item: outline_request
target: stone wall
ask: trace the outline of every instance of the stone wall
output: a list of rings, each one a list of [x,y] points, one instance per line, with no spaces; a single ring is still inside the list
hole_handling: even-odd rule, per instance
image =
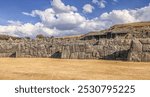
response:
[[[119,60],[127,60],[128,52],[130,48],[131,42],[131,40],[119,39],[102,39],[104,40],[100,40],[92,43],[85,42],[87,43],[74,43],[63,45],[62,52],[62,58],[75,59],[102,59]]]
[[[137,39],[133,40],[131,46],[128,56],[128,60],[131,61],[147,62],[150,62],[150,39],[149,38],[147,39]]]
[[[94,40],[96,39],[90,40],[84,40],[76,39],[78,40],[66,39],[62,39],[56,38],[58,39],[53,38],[55,39],[37,39],[33,40],[31,39],[11,40],[0,40],[0,57],[21,57],[34,58],[38,57],[43,58],[54,58],[73,59],[97,59],[116,60],[120,60],[139,61],[150,61],[150,42],[149,38],[147,39],[133,39],[135,40],[129,39],[121,39],[117,38],[113,39],[106,39]]]

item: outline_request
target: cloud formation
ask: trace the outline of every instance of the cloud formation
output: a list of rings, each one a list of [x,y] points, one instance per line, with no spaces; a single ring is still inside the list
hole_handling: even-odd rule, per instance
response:
[[[28,36],[33,37],[39,34],[48,35],[52,35],[57,33],[54,33],[55,31],[55,29],[50,29],[46,27],[42,24],[41,23],[37,23],[33,25],[34,24],[29,23],[18,25],[16,21],[16,24],[12,24],[12,23],[6,26],[1,26],[0,24],[0,34],[6,34],[14,36],[23,37]],[[15,23],[15,21],[11,21],[14,23]]]
[[[94,7],[93,6],[89,4],[85,4],[83,7],[83,12],[86,13],[92,13],[94,9]]]
[[[128,9],[120,10],[114,10],[108,13],[107,12],[102,14],[101,17],[100,15],[101,20],[108,21],[112,24],[125,23],[137,22],[144,21],[150,21],[150,16],[149,18],[150,12],[149,14],[150,10],[150,5],[147,6],[139,9],[135,9],[131,10],[132,9],[126,10]]]
[[[101,8],[105,8],[106,7],[106,3],[108,3],[104,0],[92,0],[93,3],[96,4]]]
[[[23,23],[19,21],[8,21],[8,25],[4,26],[0,25],[0,34],[6,34],[16,36],[20,36],[22,37],[27,36],[34,37],[39,34],[50,35],[59,36],[70,35],[79,34],[83,34],[91,31],[100,30],[107,28],[115,24],[126,23],[135,22],[146,21],[150,21],[150,5],[146,6],[142,8],[136,9],[132,9],[116,10],[112,10],[110,13],[106,12],[92,19],[88,19],[83,16],[77,11],[76,7],[70,5],[66,5],[60,0],[53,0],[52,5],[52,7],[44,10],[34,10],[30,13],[26,12],[23,12],[23,14],[28,16],[35,17],[39,17],[40,19],[40,21],[39,22],[34,24],[30,23]],[[87,12],[91,12],[91,10],[86,10]]]
[[[66,5],[60,0],[52,0],[51,3],[52,6],[55,12],[58,13],[68,12],[77,11],[77,8],[73,6],[67,5]]]

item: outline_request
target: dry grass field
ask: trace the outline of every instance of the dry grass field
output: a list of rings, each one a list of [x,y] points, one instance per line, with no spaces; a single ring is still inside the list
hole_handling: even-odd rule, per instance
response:
[[[0,61],[0,79],[14,80],[40,80],[105,80],[103,79],[108,80],[112,79],[115,80],[123,80],[125,79],[130,80],[132,79],[137,80],[146,79],[150,79],[150,63],[146,63],[128,62],[115,61],[97,60],[77,60],[57,59],[51,59],[45,58],[47,59],[35,58],[15,58],[17,59],[9,58],[1,58]]]

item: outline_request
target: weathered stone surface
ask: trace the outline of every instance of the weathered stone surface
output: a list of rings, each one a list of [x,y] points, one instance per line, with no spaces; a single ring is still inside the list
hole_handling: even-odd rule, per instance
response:
[[[131,61],[137,61],[142,62],[140,61],[145,62],[146,62],[150,61],[150,44],[149,39],[144,39],[146,40],[142,39],[140,40],[133,40],[131,46],[128,56],[128,60]]]
[[[142,53],[140,52],[141,53],[134,52],[130,52],[128,56],[128,60],[130,61],[134,61],[141,62],[142,60]]]
[[[142,52],[142,45],[140,41],[136,39],[137,40],[133,40],[131,44],[131,50],[135,52]]]
[[[143,44],[143,52],[150,52],[150,44]]]
[[[29,58],[32,57],[53,58],[73,59],[97,59],[116,60],[120,60],[139,61],[150,61],[150,42],[149,38],[147,39],[133,39],[135,40],[122,38],[112,39],[89,40],[71,39],[66,39],[56,38],[50,39],[46,38],[41,40],[37,39],[27,40],[29,39],[11,40],[0,40],[0,57],[25,57]]]
[[[150,53],[149,52],[147,53],[143,53],[142,56],[141,61],[144,62],[150,62]]]
[[[118,40],[111,40],[113,39],[108,40],[104,39],[106,40],[97,41],[99,42],[95,44],[96,43],[91,44],[93,43],[87,43],[89,42],[84,43],[83,41],[80,41],[80,43],[71,43],[67,45],[64,45],[62,51],[62,58],[79,59],[127,59],[128,49],[129,51],[130,47],[131,40],[126,40],[122,39]]]

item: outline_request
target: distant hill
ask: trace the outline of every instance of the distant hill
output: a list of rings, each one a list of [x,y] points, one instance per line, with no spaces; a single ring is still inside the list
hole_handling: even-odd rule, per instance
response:
[[[132,23],[122,24],[118,24],[113,26],[108,29],[109,30],[120,30],[124,29],[128,30],[135,29],[139,29],[148,28],[146,27],[150,28],[150,22],[135,22],[137,23]]]
[[[12,36],[6,35],[4,35],[0,34],[0,40],[7,40],[12,39],[13,40],[20,39],[22,38]]]
[[[138,38],[142,38],[148,36],[150,37],[150,22],[137,22],[135,23],[120,24],[118,24],[113,26],[107,29],[99,31],[93,31],[88,33],[84,35],[84,37],[97,36],[103,35],[107,35],[107,33],[112,32],[110,33],[116,34],[120,33],[121,34],[128,35],[130,34],[134,37]]]

